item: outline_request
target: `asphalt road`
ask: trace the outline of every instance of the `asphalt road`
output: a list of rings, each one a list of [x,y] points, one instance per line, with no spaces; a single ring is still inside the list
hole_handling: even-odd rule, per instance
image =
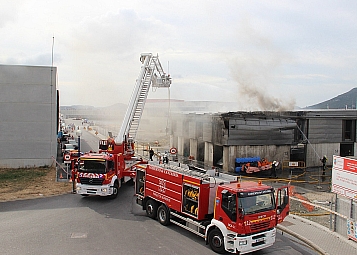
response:
[[[176,254],[189,254],[202,255],[214,254],[201,238],[175,225],[171,225],[167,227],[161,225],[156,221],[146,217],[145,213],[135,202],[133,186],[123,185],[118,196],[115,200],[98,197],[84,197],[74,194],[69,194],[53,197],[0,203],[0,240],[1,254],[45,254],[49,255],[60,254],[84,254],[88,255],[109,254],[155,254],[159,255]],[[278,231],[277,242],[271,247],[253,254],[268,254],[289,254],[293,255],[302,254],[306,255],[317,254],[299,241]]]
[[[63,254],[89,255],[108,254],[121,254],[125,255],[138,254],[158,255],[179,254],[201,255],[215,254],[205,243],[203,239],[175,225],[163,226],[156,221],[146,217],[145,213],[135,202],[133,186],[123,185],[119,191],[118,197],[113,200],[101,197],[83,197],[76,194],[69,194],[52,197],[6,202],[0,203],[0,253],[8,255],[29,254],[44,254],[48,255]],[[282,235],[278,230],[276,243],[272,247],[253,253],[255,255],[271,254],[278,255],[305,255],[318,254],[298,240],[286,234]],[[83,141],[83,150],[97,149],[98,139],[85,131],[82,135]]]

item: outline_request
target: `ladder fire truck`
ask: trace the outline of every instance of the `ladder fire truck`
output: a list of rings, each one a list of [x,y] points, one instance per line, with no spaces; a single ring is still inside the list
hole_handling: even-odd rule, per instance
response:
[[[111,138],[99,141],[99,153],[86,153],[78,159],[77,167],[74,172],[76,183],[76,193],[85,196],[91,195],[108,196],[115,198],[122,183],[132,180],[135,176],[135,168],[137,164],[145,162],[140,158],[134,157],[134,142],[144,108],[145,103],[150,87],[170,88],[171,82],[171,77],[164,72],[158,57],[150,53],[143,53],[140,58],[142,65],[140,73],[135,86],[120,130],[118,135],[115,139]]]
[[[136,169],[135,192],[137,202],[150,218],[157,219],[163,225],[173,223],[204,238],[214,252],[221,253],[228,252],[238,254],[245,254],[271,246],[275,242],[276,230],[276,225],[282,222],[289,213],[289,194],[288,186],[282,187],[275,191],[273,187],[257,182],[240,182],[237,176],[222,173],[218,173],[213,170],[193,169],[188,166],[173,162],[166,164],[160,164],[151,161],[144,165],[138,165]]]

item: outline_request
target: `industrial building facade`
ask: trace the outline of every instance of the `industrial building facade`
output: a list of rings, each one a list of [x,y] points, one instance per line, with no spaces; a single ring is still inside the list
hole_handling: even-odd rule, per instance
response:
[[[353,109],[304,110],[279,112],[240,112],[207,113],[212,107],[217,106],[217,102],[195,102],[175,101],[170,103],[171,111],[167,106],[167,102],[158,101],[147,104],[137,137],[140,144],[146,142],[147,137],[163,137],[168,134],[170,135],[169,146],[177,149],[178,155],[204,162],[205,167],[215,166],[231,172],[235,171],[235,158],[256,157],[265,158],[270,161],[276,160],[280,162],[303,162],[305,167],[317,167],[322,165],[320,160],[325,154],[328,159],[327,164],[332,165],[332,155],[349,156],[354,156],[356,150],[356,130],[357,110]],[[76,110],[61,112],[70,116],[80,113],[82,117],[95,118],[85,112]],[[226,104],[226,108],[234,108],[231,104]],[[219,109],[224,109],[223,105],[219,105]],[[91,108],[91,115],[95,112]]]
[[[53,161],[57,154],[58,107],[58,93],[56,87],[56,81],[57,69],[54,67],[34,66],[0,65],[0,89],[1,87],[0,99],[0,168],[11,168],[47,166],[52,165]]]
[[[356,130],[357,110],[323,110],[305,111],[272,112],[236,112],[209,114],[176,114],[172,119],[171,127],[172,133],[169,145],[177,148],[179,154],[190,157],[209,165],[222,167],[224,171],[235,172],[235,159],[242,157],[254,157],[258,156],[272,161],[276,160],[280,162],[289,161],[299,161],[304,162],[304,166],[309,167],[321,166],[321,157],[326,154],[328,160],[328,164],[332,164],[332,155],[353,156],[356,149]]]

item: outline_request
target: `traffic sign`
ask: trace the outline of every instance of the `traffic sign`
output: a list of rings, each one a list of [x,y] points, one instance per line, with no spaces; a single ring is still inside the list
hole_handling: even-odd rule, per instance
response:
[[[170,154],[176,154],[177,153],[177,149],[175,147],[171,147],[173,148],[170,148]]]

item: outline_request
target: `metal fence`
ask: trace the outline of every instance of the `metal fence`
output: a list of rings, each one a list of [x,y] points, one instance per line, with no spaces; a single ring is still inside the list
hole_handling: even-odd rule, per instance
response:
[[[335,221],[334,227],[332,230],[342,235],[346,235],[347,231],[347,220],[350,219],[355,222],[357,222],[357,202],[340,196],[336,196],[336,201],[334,207],[334,211],[339,212],[339,214],[335,214],[334,219],[334,223]],[[338,215],[342,213],[342,216]]]
[[[292,188],[291,199],[291,214],[295,214],[308,219],[321,225],[343,236],[347,237],[348,227],[347,221],[357,222],[357,202],[337,195],[333,193],[308,190],[301,191],[301,189],[296,189]]]

